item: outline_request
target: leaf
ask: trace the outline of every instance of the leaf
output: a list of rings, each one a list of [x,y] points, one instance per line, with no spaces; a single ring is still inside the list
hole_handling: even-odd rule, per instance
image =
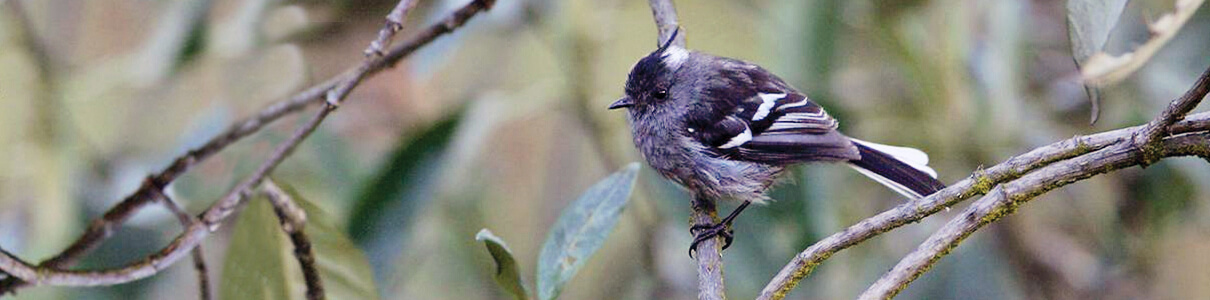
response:
[[[408,222],[415,211],[419,209],[425,197],[416,196],[424,192],[418,190],[432,185],[425,182],[431,180],[434,171],[432,167],[438,159],[439,154],[444,153],[449,144],[461,117],[460,112],[438,122],[412,139],[403,141],[385,162],[375,175],[366,180],[355,200],[355,204],[347,229],[350,236],[377,261],[391,261],[390,257],[382,257],[396,254],[406,237]]]
[[[1078,66],[1083,67],[1082,63],[1095,53],[1103,50],[1111,32],[1117,23],[1126,5],[1126,0],[1068,0],[1067,5],[1067,18],[1073,56]],[[1089,85],[1085,87],[1091,102],[1091,122],[1095,123],[1099,113],[1100,92],[1097,87]]]
[[[529,293],[523,280],[520,275],[518,266],[511,251],[502,239],[496,236],[489,230],[485,228],[476,234],[476,240],[484,243],[496,264],[496,270],[494,276],[497,283],[515,299],[519,300],[530,299]]]
[[[1067,19],[1069,28],[1069,37],[1071,41],[1073,55],[1077,62],[1083,62],[1095,53],[1103,50],[1111,31],[1117,23],[1126,5],[1126,0],[1068,0],[1067,5]]]
[[[638,163],[631,163],[623,169],[604,179],[588,189],[584,194],[563,211],[546,240],[539,256],[537,282],[539,298],[545,300],[556,299],[564,286],[585,263],[594,252],[599,249],[615,225],[631,193],[639,168]]]
[[[220,299],[300,299],[303,295],[301,291],[295,291],[292,286],[287,263],[295,263],[286,256],[287,242],[269,202],[261,196],[251,200],[236,222],[224,264],[220,286]]]
[[[297,260],[293,254],[293,246],[283,231],[270,203],[262,197],[252,199],[237,221],[225,261],[220,285],[221,299],[304,299],[305,286]],[[306,223],[304,229],[312,244],[316,265],[328,299],[378,299],[370,265],[363,254],[320,208],[293,193],[287,188],[294,201],[306,211]]]
[[[1197,10],[1204,0],[1176,0],[1174,12],[1162,15],[1154,22],[1147,24],[1152,37],[1133,51],[1116,56],[1103,52],[1096,52],[1080,65],[1082,77],[1086,83],[1098,86],[1103,86],[1120,81],[1138,69],[1154,55],[1165,44],[1170,40]]]

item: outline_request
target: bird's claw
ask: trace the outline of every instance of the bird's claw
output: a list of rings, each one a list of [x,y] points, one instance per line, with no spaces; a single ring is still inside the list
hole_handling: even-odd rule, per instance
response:
[[[694,239],[689,248],[689,255],[692,259],[694,257],[694,253],[698,245],[703,242],[719,236],[723,237],[724,244],[722,248],[724,250],[730,246],[733,240],[733,231],[727,222],[720,222],[720,223],[709,225],[695,225],[690,228],[690,232],[694,234]]]

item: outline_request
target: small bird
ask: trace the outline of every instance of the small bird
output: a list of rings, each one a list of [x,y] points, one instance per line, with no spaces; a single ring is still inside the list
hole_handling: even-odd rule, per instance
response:
[[[673,45],[678,29],[667,42],[637,62],[630,72],[625,87],[625,96],[610,105],[609,109],[627,108],[635,145],[649,165],[663,176],[686,188],[693,196],[712,200],[734,200],[743,202],[718,224],[699,224],[690,228],[695,237],[689,251],[691,257],[699,243],[720,236],[724,238],[724,250],[732,243],[730,227],[736,216],[752,203],[764,204],[769,198],[764,194],[777,180],[788,165],[807,162],[833,162],[846,163],[862,174],[911,199],[918,199],[944,188],[944,184],[936,179],[936,172],[927,166],[928,156],[918,149],[877,144],[851,138],[837,131],[838,122],[826,113],[822,107],[772,73],[754,64],[686,49]]]

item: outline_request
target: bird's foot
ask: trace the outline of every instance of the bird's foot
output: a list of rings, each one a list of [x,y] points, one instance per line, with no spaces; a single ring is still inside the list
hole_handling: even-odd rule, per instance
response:
[[[689,255],[692,259],[695,251],[700,243],[720,236],[723,238],[724,244],[722,248],[724,250],[730,246],[733,240],[733,230],[731,229],[730,222],[724,221],[716,224],[708,225],[696,225],[691,227],[690,230],[694,235],[694,239],[689,248]]]

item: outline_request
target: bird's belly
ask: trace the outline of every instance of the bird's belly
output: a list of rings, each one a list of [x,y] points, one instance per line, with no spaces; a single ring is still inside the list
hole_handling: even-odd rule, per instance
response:
[[[782,167],[715,157],[706,153],[704,147],[692,147],[699,144],[688,140],[680,141],[689,137],[665,136],[661,138],[650,138],[646,140],[635,140],[644,158],[661,175],[676,182],[698,196],[706,197],[711,199],[748,200],[760,203],[765,200],[764,192],[773,182],[778,174],[782,171]]]

